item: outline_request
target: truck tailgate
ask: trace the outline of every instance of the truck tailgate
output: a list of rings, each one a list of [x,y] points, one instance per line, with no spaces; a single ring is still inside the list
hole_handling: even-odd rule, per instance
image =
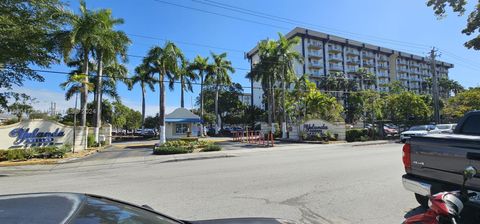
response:
[[[409,142],[411,145],[411,169],[410,173],[417,176],[433,179],[454,184],[461,184],[463,180],[462,172],[469,165],[474,166],[480,173],[480,136],[474,136],[453,134],[453,135],[438,134],[419,137],[413,137]],[[467,187],[475,190],[480,191],[480,175],[478,175],[467,183]]]

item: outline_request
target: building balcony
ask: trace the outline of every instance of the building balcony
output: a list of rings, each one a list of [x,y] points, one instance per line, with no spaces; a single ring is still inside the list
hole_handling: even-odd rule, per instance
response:
[[[334,45],[330,46],[328,46],[328,48],[329,52],[333,52],[338,53],[342,52],[342,47]]]
[[[397,77],[401,80],[409,80],[409,77],[405,75],[400,75]]]
[[[370,52],[362,52],[362,57],[364,58],[371,59],[375,58],[375,54]]]
[[[308,63],[309,68],[323,68],[323,63],[317,62],[312,62]]]
[[[314,69],[316,70],[311,70],[310,72],[312,76],[318,76],[316,77],[323,75],[323,71],[322,70]]]
[[[359,55],[359,51],[355,49],[348,48],[346,51],[347,56],[348,55],[357,56]]]
[[[348,63],[346,64],[351,64],[358,65],[360,63],[359,59],[353,58],[347,58],[346,62]]]
[[[381,72],[377,73],[377,76],[381,78],[388,78],[389,76],[389,74],[384,72]]]
[[[420,86],[418,85],[411,85],[409,86],[411,90],[412,89],[416,90],[420,89]]]
[[[339,65],[334,65],[330,64],[329,66],[329,70],[334,71],[343,71],[343,66]]]
[[[397,60],[397,64],[400,65],[408,65],[407,61],[405,60]]]
[[[379,64],[377,65],[379,69],[386,69],[384,70],[389,69],[389,66],[386,64]]]
[[[367,61],[363,61],[363,67],[368,67],[371,68],[369,67],[374,67],[374,63],[372,62]]]
[[[308,56],[312,58],[323,58],[323,54],[318,51],[308,51]]]
[[[316,41],[311,41],[308,43],[308,47],[314,49],[322,49],[323,47],[323,46],[322,42]]]
[[[343,61],[343,60],[342,56],[338,55],[329,55],[328,59],[330,60],[328,61],[334,61],[338,62]]]
[[[386,56],[379,56],[378,59],[379,62],[388,62],[389,60],[390,59]]]

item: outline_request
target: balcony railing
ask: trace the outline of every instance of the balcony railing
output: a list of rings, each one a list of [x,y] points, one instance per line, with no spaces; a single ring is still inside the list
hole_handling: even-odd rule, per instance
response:
[[[355,58],[347,58],[347,63],[352,64],[359,64],[360,60],[359,62],[359,59]]]
[[[342,71],[343,70],[343,66],[340,65],[330,64],[329,67],[330,70]]]
[[[311,57],[316,57],[321,58],[323,57],[323,53],[322,55],[319,51],[308,51],[308,55]]]
[[[312,48],[321,49],[323,46],[321,42],[317,41],[312,41],[307,45]]]
[[[342,48],[338,46],[334,45],[330,46],[328,48],[329,51],[340,52],[342,51]]]
[[[369,61],[363,61],[363,66],[366,67],[373,67],[374,65],[374,63]]]
[[[336,61],[343,61],[343,58],[339,55],[329,55],[329,60]]]
[[[346,50],[346,53],[349,55],[359,55],[359,51],[355,49],[350,49],[350,48]]]
[[[310,61],[309,65],[308,63],[309,67],[313,67],[322,68],[323,67],[323,63],[317,62],[312,61],[311,63]]]
[[[380,72],[376,74],[380,77],[389,77],[389,74],[384,72]]]
[[[374,58],[375,56],[373,53],[369,52],[362,52],[362,57],[365,58]]]

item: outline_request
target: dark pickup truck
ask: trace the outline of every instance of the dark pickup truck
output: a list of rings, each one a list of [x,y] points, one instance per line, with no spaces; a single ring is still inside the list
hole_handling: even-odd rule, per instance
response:
[[[404,188],[415,193],[415,197],[421,205],[426,207],[428,202],[428,196],[439,192],[446,191],[459,190],[463,180],[462,173],[466,166],[473,166],[480,170],[480,111],[473,111],[466,114],[459,122],[453,134],[434,134],[422,136],[415,136],[408,140],[403,148],[403,161],[406,173],[402,178]],[[477,174],[471,181],[467,182],[466,186],[468,190],[480,192],[480,176]],[[480,198],[473,198],[470,200],[476,204],[480,205]]]

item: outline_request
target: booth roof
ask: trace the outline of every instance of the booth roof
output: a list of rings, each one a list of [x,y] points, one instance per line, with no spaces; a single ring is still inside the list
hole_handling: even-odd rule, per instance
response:
[[[165,118],[165,122],[201,122],[201,120],[199,116],[184,108],[177,108],[171,113],[166,115]]]

